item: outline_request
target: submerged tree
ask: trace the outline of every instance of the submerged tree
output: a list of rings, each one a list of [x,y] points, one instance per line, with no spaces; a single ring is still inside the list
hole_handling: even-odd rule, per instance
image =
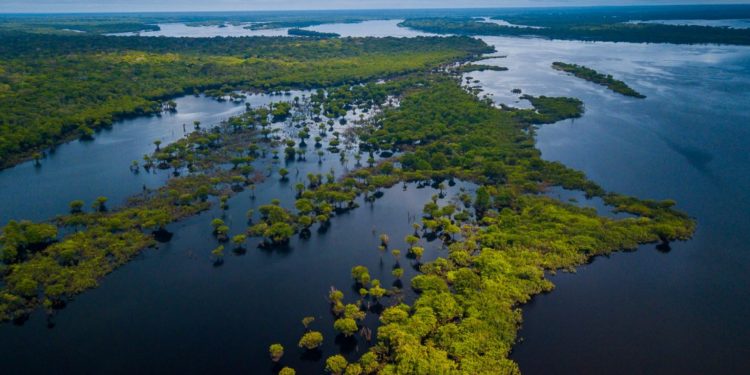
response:
[[[281,344],[277,343],[270,345],[269,350],[269,354],[273,362],[278,362],[283,357],[284,353],[284,348]]]
[[[298,343],[298,347],[310,350],[314,350],[321,346],[323,341],[323,336],[321,332],[315,331],[311,331],[305,333],[301,338]]]
[[[325,369],[328,372],[333,375],[343,375],[348,365],[348,361],[341,355],[337,354],[327,358],[325,364],[326,364]]]

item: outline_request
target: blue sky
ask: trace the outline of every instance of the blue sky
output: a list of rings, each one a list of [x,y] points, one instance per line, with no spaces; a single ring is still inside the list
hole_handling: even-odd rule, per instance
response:
[[[629,5],[634,4],[643,5],[716,3],[709,0],[467,0],[463,1],[449,0],[286,0],[0,0],[0,13],[31,12],[35,13],[56,12],[125,12],[148,11],[219,11],[242,10],[281,10],[304,9],[369,9],[402,8],[438,8],[483,7],[556,6],[606,5]],[[721,3],[750,4],[750,0],[722,0]]]

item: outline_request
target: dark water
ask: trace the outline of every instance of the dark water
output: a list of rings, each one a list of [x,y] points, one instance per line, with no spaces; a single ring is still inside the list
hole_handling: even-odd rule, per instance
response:
[[[154,250],[148,250],[137,259],[105,278],[100,287],[83,294],[52,319],[54,327],[50,328],[42,313],[35,314],[24,326],[0,325],[0,350],[14,354],[11,361],[4,361],[3,370],[9,373],[47,373],[51,369],[63,373],[105,373],[109,374],[150,373],[270,373],[273,367],[267,353],[268,345],[279,341],[287,349],[281,364],[296,368],[299,373],[321,373],[324,359],[342,350],[353,359],[367,349],[366,343],[336,337],[326,296],[331,285],[343,290],[349,302],[354,302],[356,293],[349,272],[354,265],[362,264],[368,267],[373,278],[379,278],[387,288],[394,282],[391,271],[396,262],[388,252],[382,256],[378,250],[380,232],[391,236],[391,247],[404,250],[399,262],[405,270],[404,281],[414,276],[413,261],[406,258],[403,238],[412,232],[408,217],[420,212],[423,205],[437,191],[430,188],[418,189],[411,184],[406,192],[399,186],[390,189],[373,205],[359,201],[362,207],[334,219],[327,233],[315,233],[310,240],[292,239],[288,248],[269,251],[255,248],[256,241],[252,241],[244,255],[236,255],[227,249],[224,265],[215,268],[209,253],[218,244],[211,235],[210,220],[223,214],[215,210],[168,227],[175,234],[172,241]],[[293,199],[292,180],[284,184],[274,179],[257,189],[255,201],[247,191],[233,198],[226,216],[235,235],[245,229],[244,212],[275,197],[288,201]],[[314,356],[295,347],[304,330],[300,321],[305,315],[317,318],[311,327],[324,333],[325,345]],[[426,244],[424,262],[447,253],[436,243]],[[371,326],[376,322],[376,316],[369,313],[366,323]],[[317,169],[317,163],[308,162],[311,171]],[[320,172],[329,170],[323,165]]]
[[[599,259],[575,273],[551,277],[557,287],[552,293],[540,296],[524,308],[523,342],[515,348],[513,356],[525,374],[577,374],[582,373],[659,374],[710,373],[737,374],[750,372],[750,281],[750,156],[747,151],[750,138],[750,114],[745,110],[750,104],[750,47],[648,45],[546,41],[533,39],[484,38],[498,48],[498,54],[509,57],[491,61],[510,68],[509,72],[486,72],[473,74],[501,102],[512,103],[516,100],[510,90],[517,87],[533,95],[568,95],[583,99],[587,112],[582,119],[541,127],[536,142],[546,159],[560,161],[583,172],[606,189],[645,198],[677,200],[678,207],[698,219],[698,231],[692,241],[674,244],[670,253],[660,253],[653,245],[640,247],[639,251]],[[601,87],[549,69],[549,65],[556,60],[579,63],[616,76],[647,96],[645,100],[629,99],[610,92]]]
[[[43,159],[40,167],[36,167],[33,161],[20,164],[12,168],[0,171],[0,195],[14,198],[4,200],[0,212],[0,224],[12,219],[44,220],[67,212],[70,200],[83,199],[88,205],[99,196],[109,197],[109,206],[121,205],[125,198],[141,191],[144,185],[150,188],[161,186],[166,180],[168,174],[132,173],[129,168],[133,159],[142,162],[143,155],[152,153],[155,149],[154,140],[161,140],[163,146],[184,136],[183,123],[187,132],[193,131],[193,121],[198,120],[206,127],[244,111],[246,102],[254,106],[265,105],[273,101],[289,100],[286,96],[248,95],[244,103],[221,102],[205,97],[186,96],[176,99],[177,113],[166,113],[161,116],[142,117],[115,123],[111,128],[97,133],[94,141],[76,141],[58,146],[56,150]]]
[[[652,246],[595,260],[575,273],[551,276],[557,287],[552,293],[537,297],[524,308],[523,342],[516,346],[513,356],[526,374],[643,374],[702,373],[741,374],[750,372],[750,245],[750,167],[747,143],[750,139],[750,47],[645,45],[546,41],[536,39],[484,38],[508,58],[493,60],[511,71],[472,73],[502,103],[525,105],[509,91],[515,87],[534,95],[573,95],[585,101],[587,112],[582,119],[543,127],[536,138],[545,158],[582,170],[606,189],[646,198],[671,198],[699,221],[698,232],[690,242],[672,244],[671,252],[659,252]],[[348,270],[357,263],[368,266],[373,276],[391,284],[392,256],[379,254],[377,233],[388,232],[395,248],[405,249],[402,239],[410,230],[407,216],[418,213],[435,190],[411,187],[404,193],[396,186],[372,207],[367,205],[334,219],[329,230],[308,240],[294,239],[287,250],[262,251],[249,244],[246,255],[235,255],[228,249],[224,265],[214,268],[209,253],[217,244],[210,234],[209,220],[223,214],[214,210],[169,227],[175,238],[104,278],[100,288],[82,294],[50,322],[39,312],[22,326],[0,325],[0,352],[12,356],[1,365],[5,373],[130,373],[185,372],[269,373],[272,369],[266,346],[278,341],[287,348],[282,364],[294,366],[300,373],[320,373],[323,363],[302,355],[295,345],[303,330],[300,319],[309,314],[319,319],[311,326],[326,336],[322,359],[342,348],[352,356],[367,345],[336,340],[325,296],[331,284],[344,290],[349,300],[354,296]],[[100,176],[89,177],[87,187],[65,190],[79,178],[75,167],[89,162],[85,150],[98,144],[74,144],[58,148],[59,166],[52,169],[48,160],[39,175],[58,170],[65,182],[47,190],[41,186],[25,200],[49,199],[37,207],[54,207],[37,215],[42,218],[65,210],[70,199],[107,195],[115,198],[121,184],[130,184],[121,197],[144,183],[127,173],[127,164],[153,148],[149,127],[143,125],[134,137],[149,139],[138,144],[132,155],[91,169],[92,173],[124,173],[105,194]],[[274,178],[258,189],[256,201],[245,192],[232,199],[226,215],[235,235],[245,229],[244,212],[273,198],[291,199],[296,168],[323,171],[342,169],[337,157],[330,155],[321,167],[308,155],[309,163],[289,166],[293,180],[283,185]],[[644,100],[629,99],[548,68],[552,60],[580,63],[614,75],[649,97]],[[5,173],[0,173],[21,195],[26,189],[17,181],[32,181],[37,172],[10,179]],[[382,35],[404,33],[390,24],[373,32]],[[71,147],[79,158],[61,158],[63,147]],[[431,243],[425,260],[444,252]],[[402,255],[406,281],[415,273]],[[60,190],[67,194],[58,201],[50,197]],[[116,153],[129,152],[130,146],[121,145]],[[34,209],[15,209],[26,217]],[[581,202],[602,210],[598,202]],[[113,133],[129,128],[124,124],[113,129]],[[367,322],[372,325],[376,318],[370,313]],[[157,174],[150,183],[161,183]]]
[[[359,200],[360,208],[333,218],[330,228],[322,229],[316,224],[311,239],[294,238],[285,249],[260,250],[257,238],[248,241],[245,251],[237,252],[227,243],[224,263],[216,267],[210,252],[220,244],[211,234],[210,220],[220,216],[231,228],[230,235],[244,233],[247,227],[246,212],[278,198],[289,208],[295,200],[294,184],[305,181],[307,172],[325,174],[332,171],[339,176],[357,163],[345,142],[341,145],[349,160],[342,162],[337,154],[326,153],[320,163],[311,143],[307,150],[307,161],[284,161],[267,158],[255,161],[255,169],[271,175],[253,191],[245,191],[230,199],[228,211],[213,210],[167,227],[173,234],[171,241],[143,252],[136,259],[104,278],[98,288],[85,292],[52,318],[39,311],[21,324],[0,324],[0,351],[14,354],[2,367],[5,374],[48,373],[51,369],[63,373],[269,373],[276,369],[268,357],[268,345],[280,341],[287,350],[281,365],[294,367],[301,373],[321,373],[325,358],[341,351],[354,360],[369,347],[368,343],[337,336],[326,297],[332,285],[344,291],[347,303],[355,303],[358,290],[352,283],[350,269],[359,263],[368,267],[373,278],[381,279],[384,287],[400,286],[390,273],[397,263],[405,269],[403,281],[416,275],[416,261],[407,257],[404,237],[413,232],[411,222],[437,190],[409,184],[405,190],[401,185],[386,190],[384,197],[372,204]],[[151,152],[153,136],[161,136],[165,143],[172,141],[170,128],[178,127],[181,136],[183,120],[191,125],[193,118],[200,118],[207,126],[242,110],[244,105],[222,104],[206,98],[188,97],[178,100],[178,115],[122,122],[90,143],[75,142],[59,147],[54,157],[46,161],[42,170],[15,168],[17,178],[38,179],[51,164],[73,175],[77,171],[61,167],[75,161],[95,170],[100,162],[112,167],[87,181],[99,188],[94,196],[107,192],[111,197],[140,191],[140,177],[127,171],[131,159],[120,154]],[[321,331],[327,340],[318,352],[303,352],[296,345],[304,330],[300,320],[307,315],[317,318],[310,328]],[[381,255],[378,249],[380,233],[391,236],[391,247],[403,250],[398,262],[388,251]],[[423,262],[447,253],[438,242],[421,241],[426,250]],[[132,182],[130,187],[111,188],[98,182],[116,175],[124,170],[121,181]],[[454,198],[461,188],[471,192],[474,186],[461,183],[450,188],[442,204]],[[92,147],[99,151],[98,158],[74,160],[71,155],[83,155]],[[284,124],[273,125],[294,138],[298,129]],[[157,184],[167,180],[168,170],[149,176]],[[342,132],[359,116],[349,112],[349,125],[336,124],[334,130]],[[280,181],[277,171],[283,166],[290,171],[289,181]],[[248,100],[254,105],[271,101],[274,97],[259,96]],[[28,209],[31,199],[14,203],[21,213]],[[369,313],[364,323],[375,329],[377,315]],[[38,215],[46,218],[58,213],[52,205]],[[414,298],[407,283],[403,298]],[[114,143],[120,152],[103,152]],[[65,181],[58,181],[60,189],[66,189]],[[116,142],[126,137],[130,143]],[[65,200],[60,210],[68,208]],[[198,110],[205,115],[195,117]]]

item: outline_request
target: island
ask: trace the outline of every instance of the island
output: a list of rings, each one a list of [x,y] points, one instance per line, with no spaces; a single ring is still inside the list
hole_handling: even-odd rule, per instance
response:
[[[561,62],[553,62],[552,67],[553,69],[569,73],[581,79],[601,85],[606,87],[612,91],[627,96],[638,98],[647,98],[643,95],[634,90],[622,81],[615,79],[610,75],[606,75],[598,72],[590,68],[580,65]]]
[[[458,67],[457,71],[461,73],[477,72],[488,71],[506,71],[509,69],[506,67],[483,64],[478,64],[468,63],[470,64],[465,64]]]
[[[291,36],[297,36],[315,38],[336,38],[341,36],[337,33],[317,32],[319,31],[301,29],[299,28],[291,28],[286,32]]]

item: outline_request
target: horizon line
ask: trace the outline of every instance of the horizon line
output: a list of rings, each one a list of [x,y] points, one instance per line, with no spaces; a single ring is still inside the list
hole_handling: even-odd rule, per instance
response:
[[[181,10],[177,11],[157,10],[129,11],[84,11],[62,12],[30,12],[26,11],[20,12],[0,12],[0,16],[15,15],[88,15],[98,14],[121,15],[146,14],[168,14],[191,13],[260,13],[283,12],[324,12],[381,11],[459,10],[492,10],[515,9],[536,9],[585,8],[618,8],[641,7],[700,7],[707,6],[711,7],[722,6],[750,6],[750,2],[745,3],[683,3],[661,4],[631,4],[609,5],[534,5],[491,7],[427,7],[405,8],[340,8],[336,9],[328,8],[300,9],[260,9],[208,10]]]

